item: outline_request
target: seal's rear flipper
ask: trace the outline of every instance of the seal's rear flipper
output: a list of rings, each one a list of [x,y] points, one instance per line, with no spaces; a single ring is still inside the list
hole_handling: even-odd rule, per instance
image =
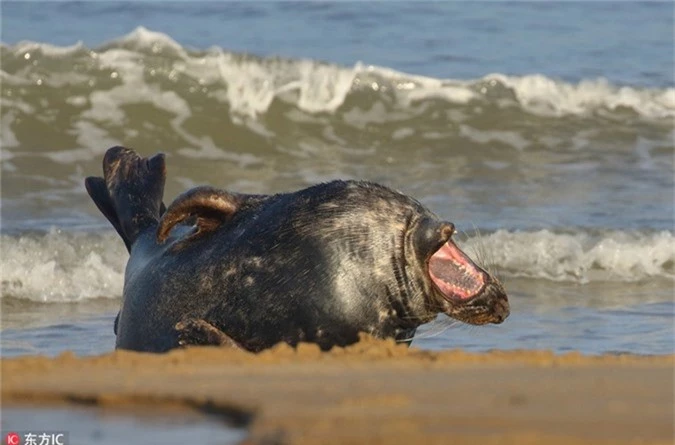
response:
[[[150,158],[142,158],[132,150],[124,147],[117,146],[109,149],[104,156],[103,163],[104,178],[96,177],[90,177],[85,180],[87,191],[97,206],[110,222],[123,239],[128,251],[140,232],[150,227],[156,226],[165,208],[162,202],[166,174],[164,154],[159,154]]]
[[[110,222],[118,233],[122,238],[128,250],[130,250],[130,244],[121,228],[114,205],[111,199],[104,179],[99,177],[89,177],[85,179],[85,186],[88,193],[98,208]]]
[[[197,345],[208,345],[225,346],[242,349],[240,345],[219,329],[202,319],[191,318],[181,321],[174,326],[178,334],[178,342],[180,346]]]

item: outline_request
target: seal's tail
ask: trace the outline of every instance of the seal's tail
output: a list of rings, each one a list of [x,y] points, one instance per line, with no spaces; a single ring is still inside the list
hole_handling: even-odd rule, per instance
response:
[[[104,178],[96,177],[89,177],[84,181],[87,191],[101,212],[106,216],[123,240],[129,251],[140,232],[150,227],[156,226],[161,215],[165,210],[162,200],[166,175],[164,154],[158,154],[150,158],[142,158],[132,150],[124,147],[117,146],[109,149],[104,156],[103,163]]]

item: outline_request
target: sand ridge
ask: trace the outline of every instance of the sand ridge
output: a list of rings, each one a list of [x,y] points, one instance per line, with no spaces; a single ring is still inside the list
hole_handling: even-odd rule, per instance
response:
[[[149,354],[121,351],[93,357],[77,357],[69,353],[53,358],[31,356],[2,360],[2,405],[72,403],[114,407],[123,410],[130,405],[177,406],[216,413],[250,430],[249,443],[327,444],[496,443],[600,444],[605,443],[673,443],[673,371],[675,355],[659,356],[614,355],[586,356],[576,353],[556,355],[549,351],[497,351],[486,353],[469,353],[457,350],[437,352],[423,351],[365,337],[359,344],[322,353],[315,345],[301,344],[296,350],[283,344],[257,355],[224,348],[193,347],[162,354]]]

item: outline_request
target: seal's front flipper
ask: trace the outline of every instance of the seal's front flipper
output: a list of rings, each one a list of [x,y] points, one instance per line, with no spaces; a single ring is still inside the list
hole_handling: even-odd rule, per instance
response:
[[[211,345],[232,347],[238,349],[244,349],[236,342],[219,329],[202,319],[190,318],[182,321],[176,324],[175,328],[178,333],[178,343],[180,346],[197,345]]]
[[[238,211],[243,208],[250,208],[264,201],[269,196],[263,195],[254,195],[236,194],[206,186],[201,186],[190,190],[175,199],[163,214],[157,229],[157,242],[161,244],[165,242],[169,236],[172,229],[179,224],[194,224],[198,230],[189,237],[193,239],[203,236],[214,231],[231,220]]]
[[[396,342],[402,344],[406,344],[409,348],[411,344],[417,328],[412,328],[398,333],[395,337]]]
[[[232,218],[239,208],[240,203],[236,195],[210,187],[204,186],[192,189],[175,199],[162,216],[157,231],[157,241],[162,244],[168,237],[173,227],[180,223],[194,221],[198,231],[192,236],[199,236],[212,231]]]

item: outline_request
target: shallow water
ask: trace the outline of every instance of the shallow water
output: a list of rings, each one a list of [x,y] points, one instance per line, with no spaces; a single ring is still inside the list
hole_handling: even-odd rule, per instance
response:
[[[177,412],[159,410],[155,407],[144,410],[138,408],[124,412],[108,409],[77,408],[70,406],[47,408],[21,407],[3,408],[1,426],[3,439],[10,431],[19,434],[23,444],[27,434],[34,434],[39,444],[41,434],[63,434],[62,445],[83,445],[87,444],[106,445],[117,445],[121,443],[165,444],[170,443],[193,443],[198,436],[199,443],[207,445],[226,445],[240,443],[246,435],[245,430],[227,426],[223,420],[182,410]]]
[[[120,302],[127,252],[85,193],[83,177],[99,173],[102,154],[112,144],[130,145],[147,155],[161,150],[168,155],[167,200],[194,185],[205,183],[251,193],[291,190],[331,178],[364,178],[393,186],[415,197],[466,233],[461,242],[468,252],[486,251],[484,260],[500,272],[512,301],[512,316],[501,326],[472,327],[440,320],[420,331],[414,345],[434,349],[460,347],[474,350],[524,348],[651,354],[673,353],[675,255],[673,159],[675,92],[673,85],[673,5],[668,3],[480,3],[257,3],[251,4],[107,2],[60,3],[2,2],[0,128],[2,183],[2,324],[1,355],[76,352],[95,355],[113,349],[112,320]]]
[[[658,295],[658,285],[618,283],[614,286],[600,285],[557,284],[553,286],[544,280],[513,279],[510,283],[512,314],[504,324],[497,326],[469,326],[442,316],[435,321],[420,328],[413,342],[414,347],[435,350],[460,348],[470,351],[486,351],[496,349],[550,349],[557,353],[576,351],[586,354],[629,353],[648,355],[674,353],[675,339],[673,335],[673,317],[675,313],[675,303],[668,301],[669,295]],[[115,337],[112,328],[118,302],[104,299],[87,302],[55,304],[26,303],[25,300],[4,298],[3,303],[3,330],[0,342],[0,354],[7,357],[28,354],[40,354],[54,356],[70,350],[78,355],[96,355],[114,350]]]

